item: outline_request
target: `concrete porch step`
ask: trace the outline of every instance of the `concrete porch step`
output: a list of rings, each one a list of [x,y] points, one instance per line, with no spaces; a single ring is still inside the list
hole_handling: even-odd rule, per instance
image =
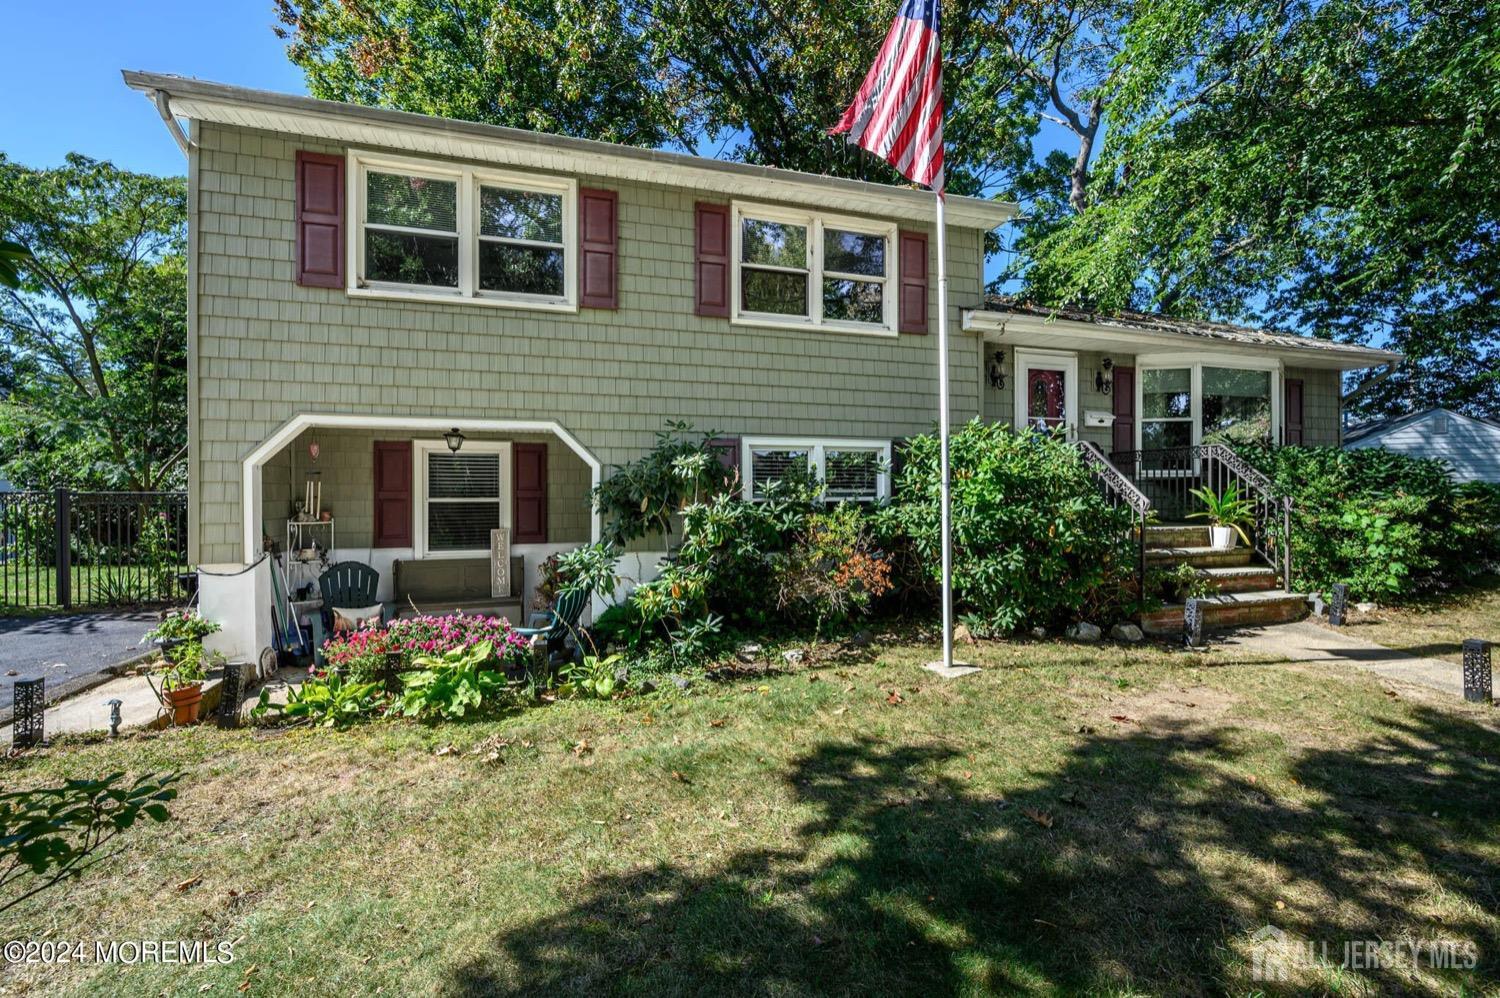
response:
[[[1205,630],[1225,629],[1285,623],[1302,619],[1308,612],[1306,596],[1278,589],[1258,592],[1225,593],[1202,600]],[[1141,626],[1146,633],[1156,635],[1180,635],[1183,629],[1184,605],[1170,604],[1159,610],[1142,616]]]
[[[1180,524],[1159,524],[1146,526],[1145,541],[1148,549],[1157,549],[1191,547],[1207,547],[1211,543],[1208,525]]]
[[[1260,592],[1278,589],[1280,582],[1276,570],[1268,566],[1257,564],[1248,564],[1243,566],[1210,567],[1198,569],[1198,574],[1209,581],[1218,593],[1239,593]]]
[[[1225,551],[1205,546],[1189,546],[1148,548],[1145,553],[1149,563],[1157,565],[1169,565],[1179,563],[1190,564],[1196,568],[1235,567],[1249,565],[1253,553],[1251,549],[1242,545]]]

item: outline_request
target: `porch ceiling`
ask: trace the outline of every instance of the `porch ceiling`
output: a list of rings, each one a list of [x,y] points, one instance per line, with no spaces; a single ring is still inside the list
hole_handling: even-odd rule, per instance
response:
[[[1297,367],[1346,371],[1398,363],[1403,356],[1395,352],[1297,336],[1243,330],[1199,332],[1154,329],[1106,321],[1080,321],[1000,311],[975,309],[962,312],[962,327],[965,332],[983,337],[986,342],[1058,349],[1129,352],[1139,355],[1158,353],[1187,353],[1277,359]]]

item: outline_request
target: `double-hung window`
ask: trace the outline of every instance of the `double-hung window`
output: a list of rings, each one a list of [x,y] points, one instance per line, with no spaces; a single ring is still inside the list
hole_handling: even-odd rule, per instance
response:
[[[438,557],[489,552],[492,530],[509,524],[509,445],[500,442],[468,441],[460,452],[451,452],[443,441],[417,442],[419,557]]]
[[[786,326],[811,326],[845,331],[894,335],[896,309],[894,263],[895,227],[874,222],[801,213],[768,207],[736,204],[734,211],[734,249],[735,286],[733,317],[739,323]]]
[[[823,484],[822,495],[825,501],[875,502],[888,497],[890,490],[890,443],[885,441],[748,438],[743,441],[742,470],[745,499],[766,500],[773,482],[817,480]]]
[[[480,168],[399,160],[351,152],[349,192],[352,218],[358,220],[350,244],[350,293],[431,300],[458,299],[491,304],[572,310],[576,305],[576,184],[570,179],[498,173]]]

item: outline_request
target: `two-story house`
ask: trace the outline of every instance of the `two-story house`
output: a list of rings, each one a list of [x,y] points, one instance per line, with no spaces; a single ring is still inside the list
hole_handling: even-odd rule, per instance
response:
[[[288,544],[287,521],[300,501],[331,514],[334,553],[381,570],[387,597],[392,564],[488,556],[491,529],[506,526],[529,574],[546,554],[599,536],[586,493],[612,465],[641,455],[669,419],[721,433],[751,495],[789,463],[809,465],[838,497],[880,499],[891,488],[882,464],[896,439],[933,429],[937,386],[933,198],[926,192],[234,87],[165,75],[126,72],[126,84],[149,95],[188,157],[190,559],[220,569],[257,559],[267,538]],[[948,198],[952,416],[1065,425],[1108,451],[1132,454],[1195,444],[1239,424],[1275,441],[1338,443],[1341,372],[1397,361],[1387,352],[1213,324],[1047,312],[984,297],[984,235],[1014,216],[1014,204],[955,196]]]

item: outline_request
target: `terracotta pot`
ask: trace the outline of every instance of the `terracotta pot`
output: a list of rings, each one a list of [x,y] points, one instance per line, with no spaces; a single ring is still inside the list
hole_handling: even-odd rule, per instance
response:
[[[173,711],[173,723],[179,727],[197,723],[202,694],[202,683],[193,683],[186,686],[166,691],[165,696]]]

